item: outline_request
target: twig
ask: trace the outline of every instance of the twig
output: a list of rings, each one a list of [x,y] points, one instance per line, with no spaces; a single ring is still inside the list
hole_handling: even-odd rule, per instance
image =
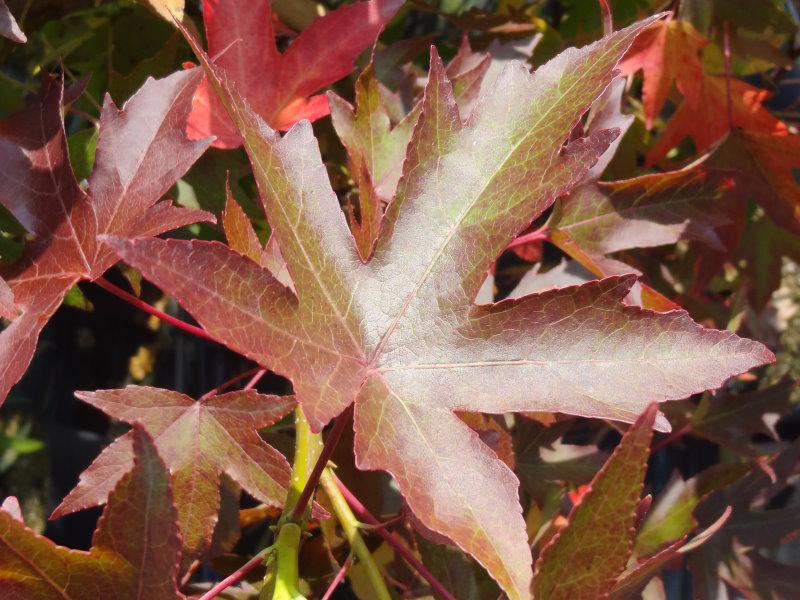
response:
[[[444,600],[457,600],[443,585],[411,551],[408,547],[403,544],[395,535],[382,528],[376,528],[375,532],[379,535],[413,568],[428,582],[434,592]],[[379,525],[380,523],[360,502],[353,494],[339,479],[332,475],[340,491],[353,511],[360,520],[371,525]]]
[[[343,412],[334,420],[334,424],[325,441],[324,446],[302,491],[291,513],[291,520],[298,521],[302,516],[325,468],[349,420],[350,410],[348,409]]]
[[[330,599],[338,586],[343,580],[347,571],[352,564],[353,560],[353,554],[351,553],[345,561],[330,584],[323,596],[321,600],[330,600]]]
[[[726,89],[727,109],[729,131],[734,131],[734,122],[732,98],[731,79],[731,59],[730,36],[730,30],[729,21],[723,22],[723,49],[725,68]]]
[[[198,600],[210,600],[214,598],[226,589],[240,580],[248,573],[258,566],[263,564],[264,557],[271,549],[267,548],[257,554],[241,567],[211,588],[208,592],[201,596]]]
[[[159,319],[179,329],[201,338],[212,341],[217,341],[201,328],[190,324],[167,314],[125,291],[101,277],[92,281],[98,286],[121,299],[127,302],[138,309]]]
[[[244,386],[243,390],[251,390],[266,373],[268,371],[265,369],[259,369],[253,376],[248,383]]]

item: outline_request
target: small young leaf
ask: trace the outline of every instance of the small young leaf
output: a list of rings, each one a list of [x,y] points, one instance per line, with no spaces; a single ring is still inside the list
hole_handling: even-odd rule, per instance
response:
[[[184,549],[184,564],[202,555],[210,543],[220,505],[220,476],[225,473],[261,502],[277,506],[281,505],[286,497],[291,470],[285,458],[258,436],[257,429],[273,424],[293,409],[294,398],[262,395],[253,390],[235,392],[194,400],[177,392],[149,387],[129,386],[123,389],[75,393],[79,398],[120,420],[141,425],[152,437],[171,473]],[[129,468],[132,460],[132,433],[127,433],[106,448],[82,475],[78,484],[54,511],[51,519],[105,502],[110,491]]]

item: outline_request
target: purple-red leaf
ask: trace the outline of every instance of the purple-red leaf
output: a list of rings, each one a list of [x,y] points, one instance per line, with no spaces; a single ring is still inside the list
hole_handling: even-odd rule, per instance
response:
[[[268,505],[281,506],[288,490],[290,468],[285,458],[258,435],[258,429],[275,423],[294,407],[294,398],[262,395],[253,390],[235,392],[194,400],[180,393],[156,388],[129,386],[123,389],[76,393],[79,398],[121,421],[140,424],[152,437],[171,474],[184,548],[184,564],[200,556],[208,549],[220,506],[220,476],[225,473],[254,497]],[[109,445],[82,475],[78,484],[55,510],[51,519],[105,502],[110,491],[129,468],[132,460],[132,433],[127,433]]]
[[[136,427],[132,433],[133,463],[129,472],[116,482],[93,538],[92,549],[88,552],[67,549],[56,545],[46,538],[33,532],[6,510],[0,510],[0,586],[4,600],[53,599],[95,600],[101,598],[122,598],[136,600],[170,600],[182,598],[176,583],[181,544],[176,524],[176,512],[169,483],[169,475],[151,439],[142,428]]]
[[[615,65],[646,21],[580,50],[570,49],[531,75],[526,64],[511,62],[494,84],[505,93],[480,96],[468,121],[463,121],[442,64],[435,51],[419,119],[408,148],[403,175],[370,262],[363,264],[331,187],[308,122],[296,125],[281,139],[231,89],[225,75],[193,44],[211,82],[242,135],[271,227],[298,293],[291,293],[258,264],[217,242],[108,239],[122,257],[183,304],[213,337],[292,380],[298,401],[315,431],[355,401],[355,449],[358,467],[390,471],[413,511],[428,528],[445,535],[483,564],[512,600],[529,598],[530,558],[514,475],[455,412],[555,411],[632,421],[650,400],[676,399],[722,383],[727,377],[773,358],[763,346],[728,333],[704,330],[681,311],[659,314],[620,304],[636,278],[617,277],[490,306],[472,304],[492,262],[508,243],[558,198],[582,180],[616,134],[603,130],[563,145],[581,117],[612,81]]]
[[[23,374],[32,358],[39,332],[61,303],[63,296],[80,279],[96,279],[117,260],[108,247],[97,239],[101,233],[134,237],[151,236],[200,220],[214,220],[207,212],[177,208],[170,203],[157,201],[207,148],[208,140],[191,142],[185,137],[184,128],[194,90],[200,81],[201,71],[185,71],[157,81],[150,78],[120,111],[107,95],[101,115],[97,154],[86,192],[80,187],[70,166],[63,122],[64,91],[62,82],[45,74],[40,96],[22,111],[0,121],[0,161],[5,165],[0,176],[0,201],[33,237],[20,261],[0,270],[9,290],[0,289],[0,305],[6,306],[10,290],[17,315],[8,313],[7,307],[0,312],[14,320],[0,335],[0,403]]]

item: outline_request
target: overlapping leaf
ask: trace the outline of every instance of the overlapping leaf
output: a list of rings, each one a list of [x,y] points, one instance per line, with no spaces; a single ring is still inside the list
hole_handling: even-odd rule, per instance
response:
[[[110,598],[130,600],[169,600],[183,598],[178,589],[176,581],[180,551],[180,538],[175,524],[176,514],[169,482],[169,474],[152,441],[142,428],[136,427],[131,435],[133,459],[129,472],[116,482],[93,538],[92,550],[86,552],[60,547],[29,529],[6,509],[0,510],[0,587],[4,599],[71,600]]]
[[[220,476],[225,473],[254,497],[268,505],[281,506],[286,497],[291,470],[285,458],[260,438],[257,429],[275,423],[293,408],[294,398],[262,395],[252,390],[235,392],[194,400],[180,393],[156,388],[129,386],[123,389],[76,393],[78,397],[117,419],[131,423],[139,423],[153,439],[171,474],[184,550],[184,565],[202,555],[208,548],[220,508]],[[55,510],[52,519],[92,506],[104,503],[133,460],[133,433],[127,433],[109,445],[82,475],[78,484]]]
[[[682,238],[701,241],[714,248],[722,248],[715,229],[728,222],[723,208],[728,199],[725,193],[734,185],[732,172],[693,167],[689,169],[660,174],[646,175],[629,180],[581,186],[563,202],[561,212],[553,227],[566,232],[587,252],[598,255],[607,254],[630,248],[655,246],[674,243]]]
[[[272,128],[285,130],[302,119],[314,120],[329,114],[326,96],[311,94],[351,73],[355,59],[374,43],[379,33],[401,5],[403,0],[371,0],[342,7],[316,20],[296,38],[285,52],[278,51],[274,33],[270,0],[203,0],[203,15],[208,43],[208,52],[234,85],[237,91]],[[216,135],[214,146],[222,148],[234,148],[241,145],[241,136],[207,81],[203,81],[196,93],[188,123],[188,132],[193,139]]]
[[[698,53],[708,42],[686,21],[670,18],[652,24],[636,41],[620,65],[620,70],[625,74],[633,74],[642,69],[644,74],[644,83],[642,92],[646,126],[651,128],[656,117],[660,114],[674,82],[690,106],[696,106],[702,84],[703,72]]]
[[[582,599],[591,600],[602,597],[610,591],[619,575],[624,571],[632,550],[636,512],[640,499],[649,456],[653,425],[657,410],[656,405],[651,405],[628,431],[605,465],[592,480],[589,490],[570,514],[566,528],[557,534],[543,550],[537,562],[533,585],[534,596],[538,598],[557,599]]]
[[[531,566],[515,476],[453,412],[457,411],[498,413],[519,410],[548,410],[631,421],[649,399],[672,400],[721,383],[729,376],[773,358],[764,347],[727,333],[701,329],[683,312],[656,314],[620,304],[635,278],[617,277],[491,306],[472,304],[492,261],[512,239],[557,198],[581,180],[615,136],[603,131],[562,146],[580,117],[612,80],[616,63],[640,30],[642,23],[580,50],[569,50],[531,75],[525,64],[511,63],[494,85],[507,93],[480,97],[469,121],[463,123],[441,61],[435,53],[419,120],[408,149],[404,173],[371,260],[363,264],[329,183],[308,123],[300,123],[281,139],[231,90],[223,75],[196,48],[210,79],[242,134],[270,223],[298,293],[294,295],[257,264],[217,242],[109,239],[121,256],[182,303],[214,338],[293,380],[296,397],[316,431],[355,401],[356,457],[360,468],[390,471],[413,511],[431,529],[447,536],[482,563],[512,599],[528,598]]]
[[[40,96],[24,110],[0,122],[0,201],[33,236],[19,262],[0,268],[13,298],[16,314],[4,315],[14,319],[0,334],[0,403],[25,371],[33,355],[38,335],[69,289],[79,280],[97,278],[117,260],[114,253],[96,237],[104,233],[131,237],[152,236],[200,220],[214,220],[207,212],[175,208],[170,202],[156,202],[204,151],[209,141],[188,141],[183,131],[192,96],[202,76],[198,70],[179,73],[158,81],[148,80],[120,111],[107,95],[102,110],[96,160],[85,191],[79,186],[70,166],[62,116],[63,83],[45,75]],[[8,290],[1,293],[8,305]]]

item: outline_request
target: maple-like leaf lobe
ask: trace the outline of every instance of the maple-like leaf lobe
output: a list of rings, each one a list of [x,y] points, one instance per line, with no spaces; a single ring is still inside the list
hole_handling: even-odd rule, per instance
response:
[[[204,211],[182,209],[159,199],[205,150],[210,140],[190,141],[185,137],[184,128],[192,96],[203,74],[199,70],[179,72],[160,80],[148,79],[120,110],[107,95],[101,113],[97,155],[86,191],[79,186],[70,164],[62,108],[68,101],[61,81],[45,73],[40,93],[25,109],[0,121],[0,160],[5,165],[0,177],[0,201],[32,236],[21,259],[0,269],[15,306],[12,323],[0,333],[0,404],[12,386],[22,377],[33,355],[40,331],[57,309],[67,291],[81,279],[96,279],[117,260],[113,252],[97,238],[105,233],[134,237],[151,236],[197,221],[214,221],[214,216]]]

